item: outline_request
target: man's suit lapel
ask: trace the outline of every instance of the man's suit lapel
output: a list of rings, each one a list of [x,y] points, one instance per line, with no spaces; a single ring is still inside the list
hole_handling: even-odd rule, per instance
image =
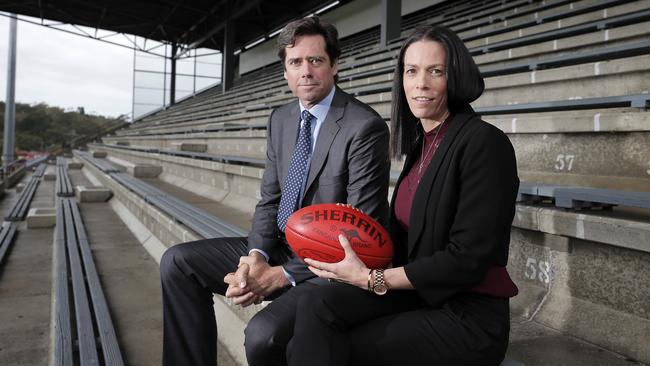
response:
[[[340,129],[339,121],[342,117],[344,113],[344,109],[347,102],[342,92],[337,88],[325,120],[322,124],[314,150],[312,154],[308,178],[304,192],[308,192],[316,177],[323,167],[329,153],[331,145],[336,135]]]
[[[436,209],[436,207],[429,207],[430,203],[438,199],[430,199],[431,191],[440,168],[456,138],[460,132],[474,114],[473,111],[463,111],[454,116],[442,140],[422,178],[415,193],[410,213],[411,221],[409,230],[408,247],[408,255],[410,256],[422,234],[426,218],[431,216],[426,213],[427,209]],[[412,220],[419,217],[420,219]]]
[[[298,101],[295,101],[289,112],[284,129],[286,135],[284,139],[281,140],[282,146],[279,147],[283,150],[283,156],[288,158],[280,160],[281,178],[281,184],[284,185],[295,147],[298,137],[300,122],[300,107]]]

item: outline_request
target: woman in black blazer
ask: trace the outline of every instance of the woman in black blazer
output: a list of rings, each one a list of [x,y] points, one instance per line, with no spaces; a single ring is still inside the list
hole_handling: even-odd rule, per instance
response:
[[[330,285],[316,289],[299,301],[293,338],[287,350],[289,365],[496,365],[504,359],[509,337],[509,298],[518,293],[506,270],[511,225],[519,182],[514,151],[506,135],[477,116],[469,105],[483,93],[484,82],[468,50],[456,34],[442,26],[426,26],[417,29],[402,46],[394,75],[391,152],[396,159],[406,154],[406,161],[392,197],[390,228],[395,250],[392,269],[369,270],[357,257],[344,237],[339,237],[347,255],[342,262],[330,264],[307,259],[310,269],[320,277],[336,280]]]

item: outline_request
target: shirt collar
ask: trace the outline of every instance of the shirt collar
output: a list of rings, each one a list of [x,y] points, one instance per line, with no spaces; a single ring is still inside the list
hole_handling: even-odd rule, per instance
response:
[[[322,122],[324,121],[330,108],[336,88],[334,85],[329,93],[329,94],[318,103],[308,110],[313,116],[317,118],[317,121]],[[305,108],[299,100],[301,116]]]

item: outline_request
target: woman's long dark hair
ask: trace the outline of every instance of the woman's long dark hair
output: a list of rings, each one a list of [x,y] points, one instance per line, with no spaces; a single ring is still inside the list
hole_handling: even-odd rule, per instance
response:
[[[419,41],[436,41],[443,45],[446,51],[447,98],[449,111],[453,113],[466,107],[483,93],[484,87],[484,81],[477,66],[465,45],[455,33],[446,27],[435,25],[427,25],[416,28],[413,34],[405,41],[400,50],[398,60],[394,74],[391,119],[391,157],[398,159],[403,155],[411,151],[416,142],[419,135],[418,121],[409,108],[403,86],[404,58],[407,48],[413,43]]]

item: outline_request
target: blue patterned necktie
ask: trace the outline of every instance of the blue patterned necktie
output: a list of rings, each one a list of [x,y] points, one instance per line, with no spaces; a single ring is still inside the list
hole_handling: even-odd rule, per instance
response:
[[[279,230],[284,231],[286,225],[289,217],[296,209],[299,203],[300,193],[302,189],[303,177],[307,174],[307,170],[311,149],[311,122],[316,118],[304,109],[302,116],[303,123],[300,128],[298,140],[294,150],[286,180],[283,189],[277,215],[277,222]]]

